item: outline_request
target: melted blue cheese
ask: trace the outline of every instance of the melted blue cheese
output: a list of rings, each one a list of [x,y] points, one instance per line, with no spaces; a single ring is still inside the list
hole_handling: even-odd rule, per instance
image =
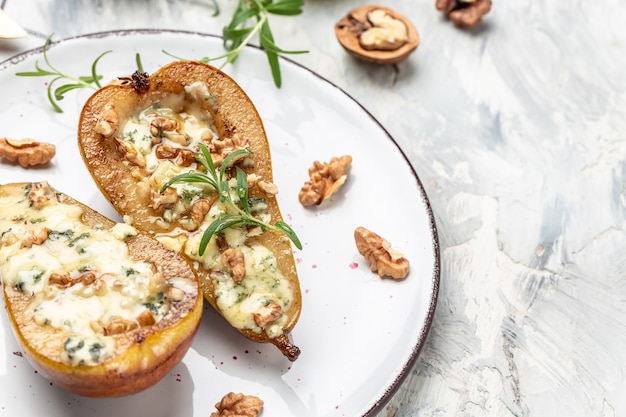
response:
[[[258,244],[246,244],[246,230],[241,228],[230,228],[225,230],[224,236],[229,246],[242,251],[244,255],[246,274],[241,282],[236,283],[229,272],[229,268],[225,265],[214,237],[209,243],[203,255],[199,256],[198,249],[204,231],[215,217],[207,216],[203,225],[198,232],[191,235],[184,246],[183,250],[186,256],[194,261],[196,268],[201,267],[207,271],[211,271],[210,276],[213,281],[217,307],[230,324],[239,329],[249,329],[259,333],[264,330],[269,337],[276,337],[283,334],[283,328],[286,323],[287,316],[283,315],[277,320],[271,323],[264,329],[258,326],[254,319],[254,314],[264,306],[270,303],[277,303],[285,312],[289,309],[293,301],[293,292],[290,281],[285,278],[279,270],[276,256],[265,246]],[[213,216],[218,216],[222,211],[214,209]],[[221,204],[216,203],[216,208]]]
[[[50,326],[67,332],[67,338],[63,347],[62,358],[66,363],[91,365],[102,361],[114,353],[115,342],[112,336],[106,334],[104,327],[113,320],[133,322],[142,314],[150,313],[154,319],[157,323],[168,310],[168,303],[161,289],[150,283],[155,274],[151,263],[131,259],[125,240],[136,233],[135,229],[121,223],[109,230],[84,225],[81,221],[82,210],[79,206],[63,204],[53,199],[39,209],[32,208],[27,197],[15,202],[15,198],[4,197],[0,200],[0,259],[5,260],[0,267],[1,283],[31,296],[30,313],[39,326]],[[54,275],[65,275],[75,282],[67,286],[52,282]],[[47,238],[41,243],[31,243],[30,237],[38,234],[44,229],[48,230]],[[91,271],[98,279],[98,284],[81,282],[80,277]]]
[[[255,323],[254,314],[269,303],[276,303],[286,312],[293,302],[293,290],[289,281],[278,270],[276,256],[263,245],[247,245],[247,229],[238,227],[227,228],[223,233],[229,247],[241,250],[245,255],[246,275],[242,282],[236,284],[223,262],[215,237],[211,239],[202,257],[197,253],[204,230],[219,216],[227,212],[220,200],[214,202],[202,223],[192,231],[187,232],[176,229],[174,233],[164,234],[156,237],[165,245],[184,254],[195,263],[194,267],[208,271],[214,285],[217,307],[233,327],[240,329],[251,329],[257,332],[264,331],[270,338],[281,335],[287,318],[285,314],[262,329]],[[218,138],[214,123],[204,106],[215,107],[214,98],[207,89],[206,84],[198,82],[186,87],[184,94],[172,96],[137,113],[123,126],[122,135],[146,160],[147,181],[152,190],[158,190],[174,176],[195,170],[198,164],[186,167],[176,164],[173,160],[156,158],[156,148],[162,143],[198,153],[198,143],[207,144]],[[178,221],[186,229],[181,216],[200,198],[214,191],[207,185],[178,183],[173,185],[180,199],[174,206],[164,209],[162,218],[155,221],[169,224]],[[156,144],[150,131],[150,124],[157,116],[177,120],[179,127],[178,132],[186,137],[185,145],[177,144],[166,138]],[[270,221],[269,214],[262,212],[266,205],[259,203],[257,215],[264,221]],[[236,202],[236,179],[231,179],[231,194]]]

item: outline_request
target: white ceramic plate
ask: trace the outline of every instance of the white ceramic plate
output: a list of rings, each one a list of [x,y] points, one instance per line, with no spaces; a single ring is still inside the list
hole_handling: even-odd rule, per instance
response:
[[[282,212],[302,240],[305,249],[295,252],[303,296],[303,311],[291,338],[303,351],[299,359],[292,364],[271,345],[253,344],[227,325],[214,311],[207,307],[198,336],[183,362],[157,385],[137,395],[112,399],[93,399],[76,396],[54,386],[35,373],[20,354],[4,312],[0,320],[0,415],[27,416],[208,416],[222,396],[231,390],[259,396],[265,403],[263,416],[370,416],[379,411],[410,370],[422,346],[432,320],[439,282],[439,252],[433,214],[417,175],[391,137],[367,111],[337,87],[291,61],[282,60],[283,88],[273,86],[264,54],[256,48],[247,48],[234,66],[225,69],[251,96],[263,119],[269,137]],[[60,102],[65,112],[54,113],[46,97],[47,78],[19,78],[15,72],[33,70],[37,60],[43,66],[42,49],[28,52],[0,64],[0,137],[30,137],[57,145],[57,157],[44,168],[24,169],[14,164],[0,161],[0,183],[43,180],[114,219],[120,219],[95,186],[80,157],[75,140],[79,111],[91,91],[77,89]],[[111,50],[97,65],[106,80],[132,73],[136,69],[135,56],[139,52],[145,70],[151,72],[172,59],[161,50],[183,57],[197,59],[222,53],[220,38],[200,34],[162,31],[126,31],[103,33],[65,40],[49,47],[48,55],[52,64],[71,75],[89,75],[93,61],[102,51]],[[345,154],[354,156],[349,179],[337,196],[322,206],[307,210],[299,204],[297,194],[314,159],[322,161]],[[404,281],[383,280],[371,271],[354,246],[353,230],[362,225],[382,235],[409,259],[413,270]]]

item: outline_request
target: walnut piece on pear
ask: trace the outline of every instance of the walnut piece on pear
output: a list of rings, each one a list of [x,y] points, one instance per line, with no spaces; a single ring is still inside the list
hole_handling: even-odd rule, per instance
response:
[[[405,60],[412,52],[416,50],[420,42],[419,34],[409,19],[400,13],[387,7],[375,5],[363,5],[352,10],[335,24],[335,33],[338,40],[345,50],[357,59],[377,64],[394,64]]]

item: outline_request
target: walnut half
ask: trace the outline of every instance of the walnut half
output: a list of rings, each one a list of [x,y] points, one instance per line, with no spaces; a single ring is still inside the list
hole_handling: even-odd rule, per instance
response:
[[[0,157],[13,162],[18,162],[22,167],[26,168],[30,166],[46,164],[56,155],[56,149],[55,145],[48,143],[35,141],[31,139],[23,139],[19,140],[6,138],[0,138]]]
[[[437,10],[444,12],[449,19],[458,27],[473,27],[483,19],[481,18],[491,10],[492,0],[436,0],[436,6]]]
[[[216,403],[215,406],[218,411],[211,413],[210,417],[255,417],[258,415],[264,404],[262,400],[256,396],[246,395],[239,393],[230,392],[223,397],[220,402]]]
[[[351,165],[352,159],[351,155],[345,155],[341,157],[334,157],[328,162],[322,163],[318,161],[314,161],[313,165],[308,169],[310,179],[304,184],[299,193],[299,200],[303,206],[319,205],[337,191],[345,182],[347,178],[347,173]]]
[[[375,233],[363,227],[356,227],[354,234],[356,245],[359,252],[370,264],[370,268],[373,272],[377,272],[380,277],[388,276],[394,279],[403,279],[408,275],[410,268],[409,261],[400,253],[392,249],[390,243]]]

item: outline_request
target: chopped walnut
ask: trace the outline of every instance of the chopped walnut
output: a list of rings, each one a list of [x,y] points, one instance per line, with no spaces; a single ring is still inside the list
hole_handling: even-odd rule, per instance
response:
[[[185,292],[182,290],[176,287],[169,287],[166,292],[166,297],[170,300],[176,302],[184,300],[185,296]]]
[[[256,396],[246,395],[239,393],[230,392],[223,397],[220,402],[216,403],[215,406],[218,411],[211,413],[210,417],[257,417],[264,404],[262,400]]]
[[[64,288],[70,286],[72,282],[72,280],[69,273],[67,272],[66,272],[62,274],[56,273],[52,273],[49,277],[48,282],[49,284]]]
[[[354,233],[355,240],[358,251],[370,264],[370,268],[373,272],[377,272],[380,277],[388,276],[394,279],[403,279],[408,275],[410,268],[409,261],[400,253],[392,249],[390,243],[375,233],[363,227],[357,227]]]
[[[18,162],[24,168],[31,166],[44,164],[50,161],[56,154],[56,149],[55,145],[48,143],[35,141],[31,139],[26,139],[18,140],[6,138],[0,138],[0,157],[8,160],[12,162]]]
[[[151,190],[150,202],[149,206],[153,208],[154,210],[158,210],[162,207],[166,208],[170,208],[175,205],[179,198],[177,191],[173,188],[167,188],[162,194],[155,190]]]
[[[258,187],[267,194],[270,195],[274,195],[278,194],[278,188],[275,183],[271,182],[268,182],[264,180],[262,180],[257,183]]]
[[[176,120],[171,118],[160,116],[156,116],[150,123],[150,132],[153,137],[153,143],[160,142],[162,138],[166,138],[180,145],[185,146],[189,144],[189,138],[178,130],[180,126],[179,122]]]
[[[309,169],[310,179],[302,187],[299,194],[299,200],[303,206],[319,205],[339,189],[345,182],[347,178],[347,173],[350,167],[352,160],[351,155],[345,155],[341,157],[333,157],[329,162],[323,163],[314,160],[313,166]]]
[[[238,249],[229,248],[225,250],[222,254],[222,258],[225,264],[230,268],[233,280],[238,284],[242,282],[246,274],[246,271],[244,255],[242,251]]]
[[[138,315],[136,319],[139,326],[143,327],[152,325],[156,323],[156,321],[152,313],[148,310],[144,310],[143,312]]]
[[[436,8],[440,11],[444,12],[451,21],[458,27],[473,27],[491,10],[492,0],[436,0]]]
[[[101,277],[100,277],[95,280],[91,286],[94,294],[101,296],[107,293],[108,291],[108,286],[106,280]]]
[[[259,327],[264,328],[271,322],[275,321],[283,315],[282,308],[277,303],[273,302],[261,307],[253,314],[253,318],[255,322]]]
[[[29,191],[28,196],[30,202],[33,208],[38,209],[42,207],[48,203],[51,199],[56,199],[55,191],[48,183],[44,181],[44,182],[33,183]]]
[[[113,316],[103,327],[103,331],[104,335],[112,335],[124,333],[138,328],[140,324],[134,320],[129,320],[122,318],[118,316]]]
[[[166,132],[172,132],[178,130],[179,124],[176,120],[169,118],[161,117],[157,117],[150,122],[150,132],[152,136],[160,138],[164,136]]]
[[[178,166],[188,167],[195,162],[196,162],[195,157],[193,152],[186,149],[178,148],[173,147],[167,144],[160,144],[156,149],[155,154],[157,158],[162,159],[172,159]]]
[[[90,285],[94,283],[98,280],[94,272],[88,271],[75,278],[72,278],[69,272],[57,273],[55,272],[51,273],[47,283],[54,285],[61,288],[65,288],[81,283],[86,286]],[[99,283],[98,286],[102,285],[102,283]]]
[[[96,126],[95,124],[94,131],[97,133],[102,135],[106,137],[110,137],[116,132],[119,127],[119,118],[117,113],[111,105],[107,105],[101,114],[97,115]]]
[[[145,310],[137,316],[134,320],[125,319],[119,316],[112,316],[108,322],[104,323],[99,320],[90,323],[90,326],[95,332],[103,334],[106,336],[119,334],[134,330],[143,327],[150,326],[156,323],[156,321],[151,311]]]
[[[205,217],[213,204],[218,197],[216,194],[212,197],[205,197],[198,200],[191,206],[190,213],[191,223],[186,229],[190,231],[197,230],[203,222]]]
[[[251,189],[256,187],[257,188],[269,195],[274,195],[278,194],[278,187],[272,182],[266,181],[261,177],[254,173],[252,173],[247,175],[247,179],[249,188]]]
[[[34,245],[40,245],[44,243],[48,238],[50,230],[47,228],[40,228],[42,229],[29,230],[27,234],[21,243],[21,248],[30,248]]]
[[[169,145],[165,144],[161,144],[156,148],[155,152],[155,156],[160,159],[173,159],[177,157],[180,150],[180,148],[175,148]]]
[[[219,166],[228,155],[239,149],[247,149],[249,145],[249,141],[236,132],[234,134],[211,142],[210,150],[211,156],[215,165]],[[243,155],[238,158],[232,159],[231,164],[244,157]]]
[[[151,294],[159,293],[165,291],[169,285],[163,273],[159,271],[155,271],[149,279],[148,288]]]
[[[116,138],[117,141],[122,152],[123,152],[126,159],[133,164],[139,167],[144,168],[146,167],[146,162],[144,156],[137,152],[134,146],[130,143],[124,140]]]
[[[96,276],[94,272],[89,271],[80,275],[80,276],[74,281],[83,283],[85,285],[89,285],[95,282],[96,280]]]

